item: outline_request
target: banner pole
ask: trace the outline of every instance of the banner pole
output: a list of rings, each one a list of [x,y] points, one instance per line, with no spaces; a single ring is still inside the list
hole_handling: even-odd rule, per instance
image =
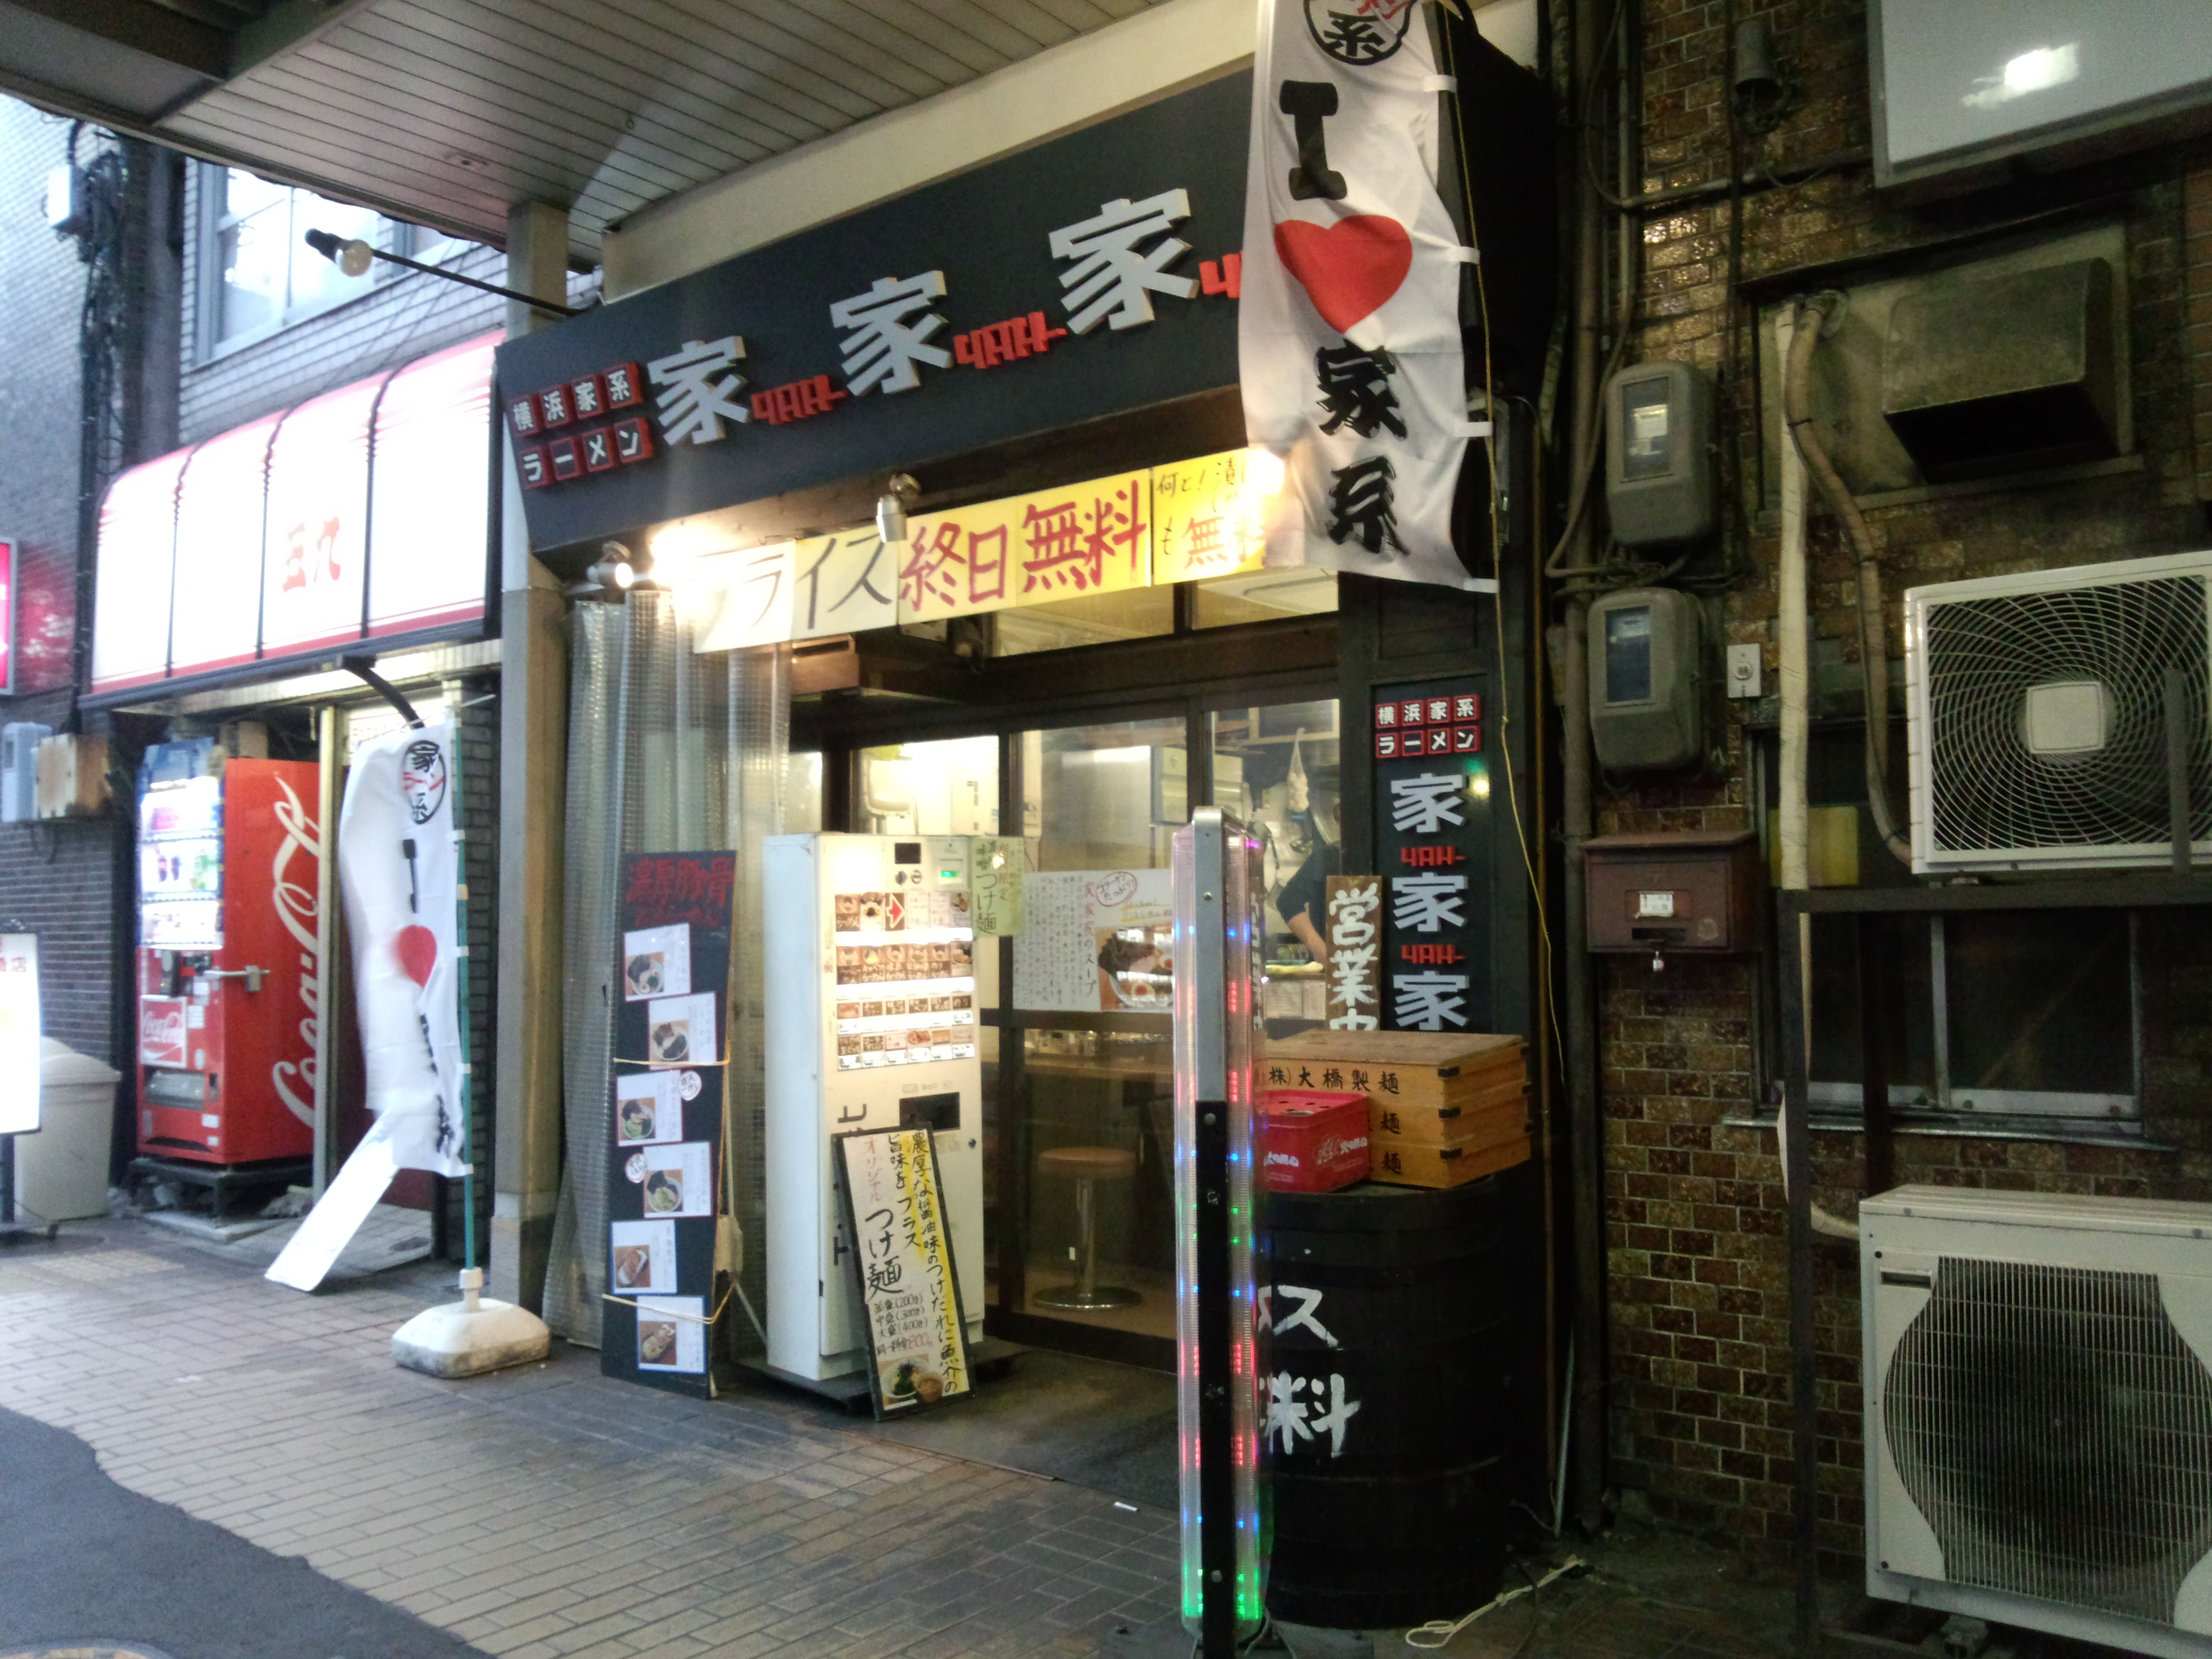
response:
[[[463,1164],[464,1284],[467,1285],[477,1268],[475,1201],[475,1152],[472,1120],[476,1103],[470,1025],[470,949],[467,921],[469,895],[466,837],[460,814],[465,799],[462,725],[459,706],[453,709],[448,771],[451,782],[449,807],[458,876],[455,884],[455,949],[456,1023],[460,1062],[460,1145]]]

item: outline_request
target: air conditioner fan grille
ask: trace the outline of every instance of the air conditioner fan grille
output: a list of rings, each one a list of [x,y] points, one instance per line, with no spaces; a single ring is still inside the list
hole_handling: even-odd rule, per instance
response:
[[[2157,845],[2169,842],[2163,708],[2163,671],[2177,665],[2188,676],[2191,736],[2192,837],[2212,837],[2212,751],[2203,741],[2208,665],[2204,579],[2191,575],[1931,604],[1925,619],[1934,841],[1942,851]],[[2085,752],[2040,753],[2030,746],[2022,716],[2031,688],[2069,684],[2101,684],[2111,724],[2102,746]]]
[[[1947,1579],[2171,1625],[2180,1582],[2212,1547],[2212,1377],[2172,1325],[2153,1275],[1943,1258],[1930,1299],[1903,1334],[1882,1383],[1883,1419],[1890,1455],[1905,1489],[1937,1536]]]

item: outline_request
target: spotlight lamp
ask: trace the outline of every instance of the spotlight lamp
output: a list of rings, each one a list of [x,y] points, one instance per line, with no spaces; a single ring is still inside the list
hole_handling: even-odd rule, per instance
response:
[[[601,588],[618,592],[629,590],[637,580],[637,573],[629,549],[621,542],[610,540],[602,544],[599,558],[586,570],[586,581]]]
[[[887,482],[884,493],[878,500],[876,515],[879,539],[888,544],[908,541],[908,514],[920,491],[917,481],[910,475],[902,473],[892,476]]]

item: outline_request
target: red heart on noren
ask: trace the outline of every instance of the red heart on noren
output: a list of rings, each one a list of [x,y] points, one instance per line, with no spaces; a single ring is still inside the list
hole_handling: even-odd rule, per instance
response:
[[[1385,216],[1363,214],[1321,225],[1302,221],[1279,222],[1274,227],[1275,246],[1282,263],[1305,289],[1316,310],[1332,327],[1342,333],[1382,306],[1396,293],[1411,267],[1411,240],[1402,224]]]
[[[399,930],[394,939],[394,951],[403,969],[418,986],[425,988],[437,959],[437,941],[430,929],[419,925],[410,925]]]

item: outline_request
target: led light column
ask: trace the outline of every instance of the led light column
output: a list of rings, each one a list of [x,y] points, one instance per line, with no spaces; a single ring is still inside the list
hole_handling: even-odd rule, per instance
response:
[[[1173,841],[1178,1382],[1182,1608],[1185,1626],[1199,1636],[1203,1659],[1231,1659],[1239,1638],[1257,1631],[1263,1619],[1265,1551],[1258,1467],[1261,1367],[1255,1305],[1254,1087],[1263,1032],[1255,985],[1258,845],[1217,807],[1200,807]]]

